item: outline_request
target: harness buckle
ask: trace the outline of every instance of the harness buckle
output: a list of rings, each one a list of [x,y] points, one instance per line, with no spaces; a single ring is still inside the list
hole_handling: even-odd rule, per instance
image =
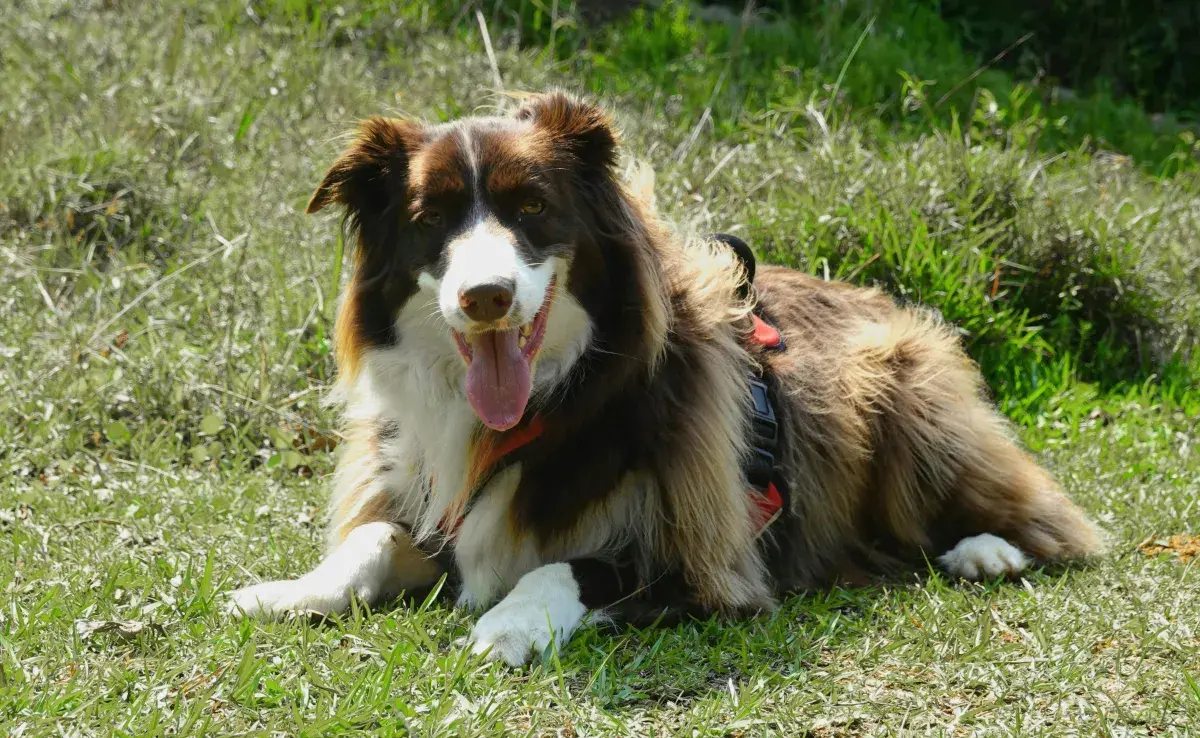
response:
[[[751,409],[752,419],[752,431],[757,445],[767,445],[773,448],[778,441],[778,424],[773,405],[771,401],[768,386],[758,377],[751,375],[749,381],[752,403]]]

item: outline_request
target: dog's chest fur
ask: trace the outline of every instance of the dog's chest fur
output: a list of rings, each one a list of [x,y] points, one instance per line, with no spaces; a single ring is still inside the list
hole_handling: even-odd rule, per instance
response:
[[[397,321],[397,345],[372,349],[366,356],[362,373],[347,394],[347,418],[352,421],[367,421],[384,430],[377,434],[376,472],[383,487],[387,489],[396,518],[411,526],[418,539],[435,548],[450,546],[463,585],[459,603],[481,608],[495,601],[524,574],[548,561],[547,556],[582,555],[603,548],[612,525],[592,520],[589,535],[572,537],[568,546],[541,544],[533,531],[518,529],[511,513],[522,473],[519,463],[502,470],[476,491],[453,537],[446,537],[447,520],[457,519],[470,473],[470,451],[479,421],[463,396],[463,365],[446,336],[430,324],[429,313],[436,308],[433,297],[419,290],[403,309]],[[590,330],[585,312],[565,296],[549,327],[547,360],[539,366],[539,376],[551,387],[584,349]]]

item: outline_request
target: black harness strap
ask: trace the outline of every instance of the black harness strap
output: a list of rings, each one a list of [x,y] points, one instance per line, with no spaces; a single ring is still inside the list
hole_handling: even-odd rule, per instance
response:
[[[744,462],[743,472],[748,482],[762,497],[760,507],[767,513],[777,507],[777,513],[789,510],[787,492],[779,462],[782,444],[781,431],[776,409],[777,405],[772,378],[768,376],[766,367],[762,367],[759,372],[751,374],[748,379],[751,419],[748,442],[749,451]],[[728,234],[713,234],[708,237],[728,246],[743,265],[747,280],[739,287],[738,296],[744,300],[751,296],[756,268],[755,254],[744,241]],[[781,333],[761,314],[761,308],[756,307],[753,317],[754,321],[753,341],[772,353],[786,349]],[[770,517],[764,525],[769,525],[774,518]]]

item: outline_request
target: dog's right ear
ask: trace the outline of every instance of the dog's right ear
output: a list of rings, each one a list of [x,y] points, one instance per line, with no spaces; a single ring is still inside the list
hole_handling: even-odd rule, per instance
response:
[[[530,121],[538,128],[550,135],[557,146],[573,155],[585,169],[608,173],[616,163],[618,139],[615,125],[611,117],[596,103],[559,91],[531,95],[513,115],[519,120]]]
[[[403,186],[411,153],[419,146],[423,136],[423,129],[419,123],[402,119],[372,117],[362,122],[358,127],[354,140],[332,165],[313,195],[306,209],[306,213],[316,213],[330,203],[337,203],[358,214],[386,207],[392,188]]]

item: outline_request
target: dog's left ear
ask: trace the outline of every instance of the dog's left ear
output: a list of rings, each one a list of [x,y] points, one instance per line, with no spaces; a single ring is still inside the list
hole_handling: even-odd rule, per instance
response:
[[[573,155],[583,168],[608,172],[616,163],[618,138],[613,121],[605,111],[593,102],[574,97],[561,91],[557,91],[533,96],[525,101],[515,114],[516,119],[530,121],[538,128],[549,134],[558,145]]]
[[[383,210],[391,193],[388,188],[402,187],[407,177],[410,154],[419,146],[423,133],[421,124],[403,119],[372,117],[362,122],[358,127],[354,140],[332,165],[315,191],[306,209],[307,214],[316,213],[332,202],[344,205],[351,215],[360,217],[374,210]]]

